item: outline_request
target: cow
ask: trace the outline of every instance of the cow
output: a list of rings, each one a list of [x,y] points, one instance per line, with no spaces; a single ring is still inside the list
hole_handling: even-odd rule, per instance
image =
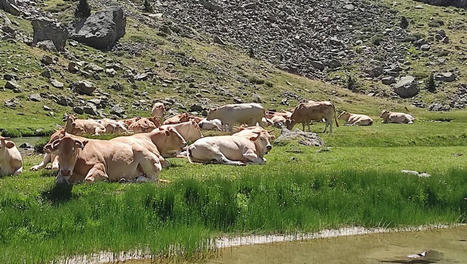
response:
[[[305,131],[305,125],[307,125],[310,132],[312,127],[310,125],[311,121],[320,121],[324,119],[326,123],[323,133],[327,132],[327,127],[330,126],[330,133],[332,133],[332,123],[334,118],[337,127],[339,127],[338,123],[337,118],[336,110],[334,106],[331,102],[327,101],[318,102],[310,101],[311,102],[301,103],[296,107],[291,116],[290,120],[286,120],[286,126],[289,130],[293,129],[294,125],[298,123],[302,123],[303,131]]]
[[[208,120],[205,118],[206,119],[201,120],[198,125],[203,130],[214,130],[221,131],[222,129],[222,122],[218,119]]]
[[[22,173],[22,157],[20,153],[16,147],[15,143],[7,140],[8,138],[0,136],[0,176],[15,175]]]
[[[161,128],[168,129],[168,128],[172,128],[176,130],[184,139],[187,142],[193,142],[197,140],[202,137],[202,133],[201,132],[200,127],[193,119],[189,121],[177,124],[169,125],[165,125],[161,126]]]
[[[134,123],[141,119],[141,117],[134,117],[134,118],[119,120],[119,122],[123,122],[123,123],[127,128],[131,126]]]
[[[355,126],[353,125],[360,126],[371,126],[373,123],[373,119],[366,115],[358,114],[352,114],[346,111],[344,111],[338,116],[338,120],[339,119],[346,121],[346,125]]]
[[[396,112],[392,112],[385,110],[383,110],[380,116],[383,120],[382,122],[385,123],[413,124],[415,119],[414,117],[409,114]]]
[[[77,139],[67,134],[63,137],[52,142],[52,151],[57,152],[60,169],[57,178],[57,183],[74,183],[83,181],[88,182],[92,182],[100,180],[115,181],[120,181],[120,179],[142,181],[158,181],[158,176],[162,169],[162,166],[158,157],[146,148],[138,144],[128,144],[123,142],[102,140]]]
[[[156,102],[153,106],[152,111],[152,115],[153,117],[157,117],[159,120],[163,120],[164,115],[166,110],[164,104],[159,102]]]
[[[231,131],[234,124],[246,124],[252,126],[257,123],[261,124],[263,118],[265,114],[265,110],[260,104],[254,103],[246,103],[242,104],[230,104],[215,108],[210,110],[207,117],[208,120],[219,119],[226,128],[226,130]]]
[[[249,131],[247,133],[229,136],[218,136],[201,138],[187,148],[187,157],[190,162],[207,163],[213,162],[222,164],[242,166],[248,164],[263,164],[267,161],[264,157],[272,148],[270,141],[270,136],[267,131],[257,132],[259,131]]]
[[[128,129],[126,127],[124,122],[122,121],[118,121],[106,118],[105,119],[97,120],[97,122],[101,124],[105,127],[106,131],[106,133],[117,134],[124,134],[128,133]]]
[[[105,127],[97,121],[96,120],[88,119],[87,120],[83,119],[78,119],[73,115],[68,115],[66,118],[65,130],[66,132],[74,135],[78,135],[89,134],[98,135],[101,133],[105,133],[106,131]]]
[[[161,124],[158,118],[156,117],[151,117],[147,118],[140,118],[136,121],[131,124],[128,128],[135,133],[146,133],[151,131],[161,126]]]
[[[292,114],[293,113],[288,111],[274,112],[268,111],[266,114],[267,119],[271,122],[274,127],[276,127],[280,128],[286,124],[286,121],[290,119]]]
[[[197,116],[191,115],[187,113],[182,113],[171,117],[164,121],[163,125],[177,124],[193,120],[197,123],[198,123],[203,119]]]
[[[60,129],[58,130],[52,134],[48,142],[44,145],[43,150],[45,153],[43,159],[40,164],[34,166],[30,168],[30,170],[35,171],[46,167],[48,163],[52,163],[52,170],[59,170],[58,157],[52,150],[52,143],[56,140],[61,138],[65,136],[66,132],[65,133],[65,129]],[[80,138],[84,139],[84,138],[77,136],[75,137]]]

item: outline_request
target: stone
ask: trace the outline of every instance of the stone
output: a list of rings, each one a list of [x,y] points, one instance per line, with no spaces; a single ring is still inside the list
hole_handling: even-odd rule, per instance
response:
[[[424,44],[419,48],[423,51],[427,51],[430,50],[431,46],[428,44]]]
[[[0,9],[2,9],[7,12],[15,16],[19,16],[22,13],[19,8],[16,4],[16,2],[12,0],[0,0]]]
[[[46,105],[44,105],[43,108],[45,111],[52,111],[52,109]]]
[[[304,132],[297,129],[293,131],[288,130],[286,127],[282,127],[281,134],[274,142],[274,144],[281,145],[286,145],[293,142],[297,142],[302,145],[309,146],[313,146],[320,147],[324,146],[324,142],[316,133],[308,132]]]
[[[119,39],[125,35],[126,25],[126,17],[121,7],[113,6],[115,7],[109,7],[90,16],[84,21],[77,23],[71,33],[71,38],[86,45],[102,50],[109,50],[116,44]]]
[[[436,75],[435,76],[435,80],[440,81],[447,82],[451,82],[456,80],[456,77],[454,73],[450,72],[443,72],[445,73],[440,73]]]
[[[112,84],[107,88],[110,89],[117,91],[123,91],[123,89],[124,89],[122,84],[118,82],[114,82],[116,83]]]
[[[28,100],[36,102],[40,102],[42,99],[40,95],[41,94],[39,94],[35,93],[37,94],[32,94],[28,96]]]
[[[73,112],[75,112],[77,114],[83,114],[84,112],[84,110],[82,106],[76,106],[74,107],[73,108]]]
[[[85,81],[80,81],[76,82],[71,85],[72,90],[80,94],[85,95],[92,95],[93,93],[96,89],[95,85],[92,82],[84,80]]]
[[[117,74],[116,70],[113,69],[113,68],[109,68],[105,70],[105,72],[108,76],[113,77]]]
[[[95,105],[91,103],[87,103],[83,108],[84,113],[91,115],[97,116],[98,115],[97,110],[97,109],[96,105]]]
[[[221,45],[225,45],[225,43],[219,36],[215,36],[214,39],[214,43]]]
[[[431,177],[431,175],[427,173],[423,172],[424,173],[410,170],[401,170],[401,173],[412,175],[414,175],[420,177]]]
[[[19,148],[26,149],[31,149],[35,147],[30,144],[26,142],[25,142],[23,143],[20,145],[19,144]]]
[[[41,41],[36,44],[37,47],[46,51],[50,51],[53,52],[57,51],[56,47],[52,41],[50,40],[43,40],[45,41]]]
[[[44,55],[41,59],[41,63],[45,64],[43,65],[48,65],[55,64],[55,60],[50,56],[48,55]]]
[[[408,76],[402,77],[394,86],[394,92],[395,92],[402,98],[410,98],[418,94],[419,90],[417,83],[414,77],[409,75]]]
[[[79,70],[78,65],[74,62],[69,62],[68,67],[68,71],[72,73],[77,73]]]
[[[9,89],[15,91],[21,91],[21,89],[20,85],[13,80],[6,82],[4,87],[7,89]]]
[[[389,77],[385,77],[381,79],[382,83],[386,85],[388,85],[392,84],[396,82],[395,78],[392,76],[387,76]]]
[[[318,61],[312,61],[310,62],[311,64],[314,68],[319,70],[322,71],[325,69],[325,65],[322,62]]]
[[[58,88],[63,88],[64,86],[65,85],[61,82],[55,79],[52,79],[50,82],[53,87]]]
[[[16,80],[17,78],[18,77],[14,74],[6,73],[3,75],[4,80],[9,81]]]
[[[8,108],[13,109],[20,108],[21,106],[21,105],[17,99],[13,98],[12,99],[5,101],[4,102],[4,106]]]
[[[263,101],[260,95],[256,94],[255,94],[251,97],[253,97],[253,102],[258,103],[262,103]]]
[[[120,117],[123,117],[125,113],[125,109],[119,105],[116,105],[112,107],[110,111],[111,114],[114,114]]]
[[[194,104],[190,106],[189,111],[192,112],[203,112],[201,111],[205,110],[205,108],[199,104]]]
[[[49,69],[44,70],[43,73],[42,71],[40,75],[45,78],[50,79],[51,77],[51,73]]]
[[[56,97],[55,96],[54,101],[58,104],[64,106],[74,106],[73,101],[70,97],[62,95],[60,95]]]
[[[37,19],[33,19],[31,23],[33,27],[33,40],[32,44],[35,45],[43,41],[52,41],[52,42],[57,51],[64,51],[67,39],[69,34],[67,28],[55,20],[53,20],[46,18],[41,18]]]
[[[105,70],[101,67],[93,63],[89,63],[89,64],[85,66],[84,70],[94,72],[101,72]]]

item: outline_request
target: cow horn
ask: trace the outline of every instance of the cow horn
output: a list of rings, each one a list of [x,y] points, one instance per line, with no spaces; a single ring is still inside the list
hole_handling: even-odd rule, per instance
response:
[[[75,144],[80,148],[83,149],[85,147],[85,143],[83,143],[83,142],[79,140],[75,140]]]

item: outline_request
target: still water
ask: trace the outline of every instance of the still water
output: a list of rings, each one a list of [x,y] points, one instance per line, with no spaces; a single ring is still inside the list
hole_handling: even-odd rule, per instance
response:
[[[384,233],[320,239],[306,241],[278,243],[221,249],[217,257],[210,259],[206,263],[224,263],[228,264],[253,263],[263,264],[282,263],[294,263],[298,264],[309,263],[336,263],[355,264],[378,263],[456,263],[467,264],[467,225],[453,228],[414,232]],[[425,252],[425,256],[408,256]]]

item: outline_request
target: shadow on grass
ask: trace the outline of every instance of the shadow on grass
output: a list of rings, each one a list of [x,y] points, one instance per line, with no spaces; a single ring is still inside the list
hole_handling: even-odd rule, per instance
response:
[[[72,184],[58,183],[52,187],[52,189],[44,191],[41,195],[44,199],[49,201],[53,204],[59,204],[70,200],[72,196],[72,192],[73,186]]]

